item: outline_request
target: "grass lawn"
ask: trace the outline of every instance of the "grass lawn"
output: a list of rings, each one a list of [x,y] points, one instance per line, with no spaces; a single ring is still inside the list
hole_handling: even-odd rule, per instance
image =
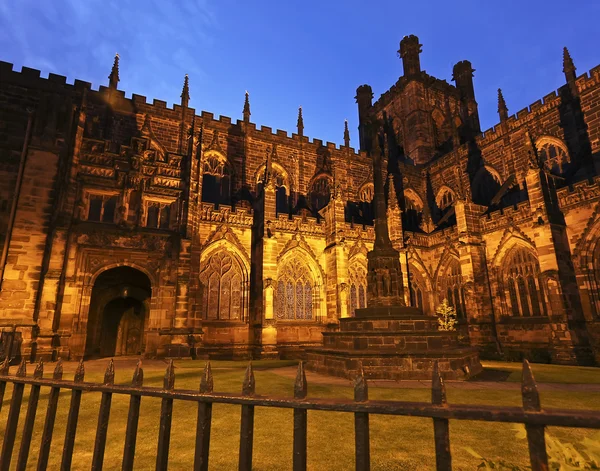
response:
[[[532,367],[536,381],[542,383],[552,383],[575,384],[579,383],[592,384],[600,384],[600,368],[596,367],[568,366],[543,364],[533,364]],[[509,382],[520,382],[522,373],[522,363],[518,362],[482,361],[483,366],[487,370],[492,370],[504,372],[510,375],[505,380]]]
[[[372,470],[427,470],[435,468],[432,419],[379,416],[370,416]],[[483,456],[491,458],[501,457],[522,465],[528,464],[527,442],[516,438],[515,425],[465,421],[450,421],[450,430],[454,469],[475,470],[479,462],[464,449],[470,447]],[[308,411],[308,467],[313,470],[348,470],[354,468],[354,437],[353,418],[352,414]],[[254,470],[292,469],[292,410],[257,408],[255,418],[254,452]],[[239,438],[240,407],[216,404],[213,408],[210,457],[210,470],[228,470],[237,469]],[[175,470],[190,470],[193,464],[196,421],[196,406],[177,400],[174,405],[169,468]],[[135,466],[141,470],[154,469],[161,399],[142,398]],[[73,470],[90,469],[100,398],[99,393],[83,393],[76,444]],[[120,469],[129,400],[127,396],[113,395],[104,469]],[[516,390],[463,390],[452,388],[448,390],[448,402],[521,406],[520,392]],[[261,395],[292,396],[293,380],[274,373],[272,368],[278,365],[288,366],[294,362],[255,362],[256,392]],[[541,392],[542,407],[600,409],[600,393],[577,391],[573,392]],[[212,362],[216,392],[240,392],[246,362]],[[61,393],[48,470],[59,468],[71,392]],[[369,388],[371,399],[415,401],[430,401],[430,392],[426,389]],[[176,388],[197,389],[204,361],[176,361]],[[40,398],[28,469],[34,469],[37,459],[48,393],[45,387]],[[351,398],[353,393],[351,387],[309,384],[309,397]],[[595,433],[587,430],[550,428],[550,433],[565,441],[576,442]],[[164,369],[144,368],[144,385],[161,387],[164,374]],[[16,465],[21,430],[26,410],[29,387],[26,387],[12,466]],[[12,387],[8,386],[0,417],[0,435],[4,430]],[[130,383],[133,371],[120,370],[117,365],[116,383]],[[102,372],[86,373],[86,381],[102,381]],[[547,365],[532,365],[538,381]],[[493,363],[492,368],[512,367],[512,364]],[[548,377],[560,377],[548,368]],[[51,374],[51,365],[47,365],[46,376]],[[73,373],[66,373],[65,378],[71,378]]]

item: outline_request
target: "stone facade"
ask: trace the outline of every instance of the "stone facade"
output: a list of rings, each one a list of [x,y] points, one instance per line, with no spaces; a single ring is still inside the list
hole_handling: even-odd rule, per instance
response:
[[[367,123],[375,117],[386,131],[384,176],[389,230],[394,247],[399,251],[404,302],[431,314],[445,296],[459,310],[461,336],[486,355],[520,356],[565,363],[589,363],[600,358],[600,67],[578,77],[567,50],[564,59],[566,85],[511,117],[499,92],[499,125],[481,133],[469,61],[454,66],[454,86],[420,71],[420,43],[410,35],[399,46],[405,74],[374,103],[369,85],[357,88],[360,152],[352,148],[346,127],[343,146],[304,137],[301,109],[295,134],[252,124],[248,95],[239,121],[190,108],[187,76],[179,104],[170,109],[165,102],[134,95],[128,99],[118,87],[118,56],[106,86],[92,91],[91,84],[51,74],[45,79],[34,69],[12,70],[12,65],[0,62],[0,322],[6,331],[15,326],[22,338],[22,355],[81,357],[114,354],[211,355],[225,357],[300,356],[305,348],[322,345],[322,332],[336,331],[340,319],[367,305],[367,252],[373,247],[373,170],[369,152],[374,144]]]

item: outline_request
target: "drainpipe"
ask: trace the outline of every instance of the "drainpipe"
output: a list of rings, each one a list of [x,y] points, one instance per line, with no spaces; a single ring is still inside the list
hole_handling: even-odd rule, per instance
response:
[[[30,108],[27,108],[28,120],[25,137],[20,158],[20,162],[11,208],[5,241],[0,259],[0,291],[2,290],[2,286],[4,279],[4,274],[6,266],[9,246],[12,236],[16,215],[18,203],[20,196],[28,150],[29,143],[31,136],[32,125],[34,116],[34,110]]]

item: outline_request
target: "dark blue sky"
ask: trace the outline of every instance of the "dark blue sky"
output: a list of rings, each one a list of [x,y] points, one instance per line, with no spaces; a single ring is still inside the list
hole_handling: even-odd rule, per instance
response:
[[[240,120],[245,89],[250,92],[253,123],[296,132],[297,107],[302,104],[306,135],[341,144],[344,118],[349,120],[352,146],[357,146],[357,113],[354,101],[356,86],[365,83],[372,85],[376,99],[397,80],[403,69],[396,53],[401,37],[415,33],[423,43],[422,68],[432,75],[450,81],[453,64],[462,59],[470,59],[475,69],[475,88],[483,129],[496,125],[496,88],[502,87],[511,115],[562,85],[562,46],[569,46],[579,75],[600,63],[600,0],[519,0],[393,1],[325,0],[318,1],[150,0],[0,0],[0,60],[14,63],[17,71],[24,65],[42,70],[42,77],[50,72],[92,82],[94,88],[106,83],[115,51],[121,56],[119,89],[153,98],[179,103],[184,73],[190,74],[191,107]]]

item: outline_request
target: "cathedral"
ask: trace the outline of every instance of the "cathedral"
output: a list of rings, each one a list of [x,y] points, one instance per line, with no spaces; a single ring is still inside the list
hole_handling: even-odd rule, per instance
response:
[[[206,358],[302,358],[306,349],[321,346],[324,332],[336,330],[340,320],[367,306],[367,253],[373,248],[373,152],[381,153],[389,236],[400,257],[404,302],[433,316],[444,299],[457,310],[459,341],[478,348],[482,357],[589,365],[600,363],[600,66],[580,76],[566,47],[563,53],[564,85],[512,116],[499,89],[497,126],[481,132],[470,61],[454,64],[452,83],[430,76],[421,69],[419,39],[411,34],[399,43],[404,75],[375,101],[370,85],[358,86],[356,96],[359,120],[358,141],[352,148],[346,122],[342,146],[305,136],[301,108],[295,134],[253,124],[248,93],[239,120],[189,108],[190,88],[186,75],[179,105],[172,106],[119,90],[119,58],[117,54],[106,85],[93,90],[91,84],[53,74],[44,79],[37,70],[0,62],[0,317],[3,340],[22,358],[81,358],[122,355]]]

